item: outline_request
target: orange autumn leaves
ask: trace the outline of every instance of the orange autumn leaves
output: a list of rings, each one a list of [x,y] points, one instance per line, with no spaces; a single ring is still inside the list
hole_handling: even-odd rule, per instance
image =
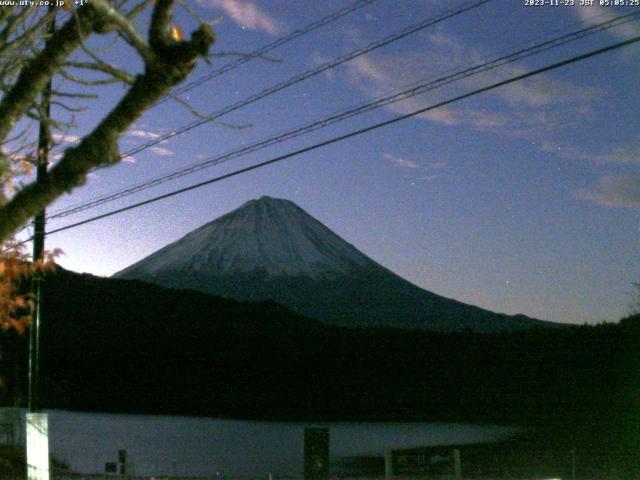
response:
[[[55,266],[54,259],[62,253],[59,249],[45,253],[44,258],[36,262],[30,262],[29,257],[24,251],[23,246],[16,244],[13,240],[4,244],[3,252],[0,256],[0,329],[13,329],[22,334],[30,322],[30,312],[33,306],[32,296],[26,287],[28,280],[34,276],[53,270]]]

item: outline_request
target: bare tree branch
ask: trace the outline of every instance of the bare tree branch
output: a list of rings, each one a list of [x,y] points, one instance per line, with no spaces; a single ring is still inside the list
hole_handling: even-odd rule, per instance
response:
[[[71,107],[71,106],[64,103],[56,100],[52,100],[50,104],[55,105],[70,113],[78,113],[86,110],[86,107]]]
[[[110,75],[119,81],[129,84],[133,84],[135,78],[127,72],[121,69],[101,60],[94,62],[66,62],[65,65],[67,67],[80,69],[98,71]]]
[[[62,77],[71,82],[76,84],[93,87],[100,86],[109,85],[115,83],[121,82],[121,80],[113,78],[99,79],[90,80],[79,77],[72,74],[65,69],[61,69],[59,73]]]
[[[136,49],[145,62],[144,73],[137,76],[128,91],[118,104],[78,145],[67,149],[58,163],[51,170],[45,182],[28,184],[0,208],[0,242],[6,240],[33,215],[64,193],[85,183],[88,172],[94,167],[116,163],[120,160],[117,143],[118,139],[142,114],[173,87],[182,81],[194,68],[198,58],[205,58],[215,38],[209,26],[202,24],[192,35],[189,41],[177,41],[168,35],[168,27],[171,17],[172,0],[157,0],[152,16],[149,32],[149,44]],[[66,58],[91,30],[101,33],[115,29],[122,31],[124,17],[104,0],[92,0],[90,14],[79,15],[79,20],[69,22],[52,36],[47,47],[22,72],[15,86],[0,104],[0,139],[5,137],[39,91],[24,84],[25,72],[34,72],[36,66],[42,69],[37,80],[41,86],[55,71],[60,69]]]
[[[174,2],[173,0],[157,0],[156,7],[153,12],[152,19],[149,31],[149,42],[152,48],[157,52],[161,52],[168,46],[169,40],[168,31],[171,19],[171,9]]]
[[[57,90],[53,90],[53,94],[58,97],[75,98],[89,99],[93,99],[97,98],[97,94],[90,94],[71,92],[65,92]]]
[[[63,62],[79,45],[82,39],[92,31],[91,15],[82,12],[92,12],[94,3],[81,7],[77,16],[71,19],[60,29],[55,32],[42,52],[23,68],[14,86],[0,102],[0,142],[4,140],[8,134],[14,127],[16,123],[34,101],[36,97],[44,88],[46,84],[54,73],[59,70]],[[105,0],[94,0],[97,5]]]
[[[125,14],[125,17],[130,20],[132,20],[135,18],[143,11],[149,6],[149,2],[145,1],[142,1],[131,9],[130,11]]]
[[[166,94],[175,101],[186,109],[196,117],[202,119],[208,118],[208,115],[202,113],[193,107],[190,103],[171,93]],[[243,130],[252,127],[253,125],[249,123],[247,124],[236,124],[228,122],[222,121],[216,121],[212,123],[236,130]]]

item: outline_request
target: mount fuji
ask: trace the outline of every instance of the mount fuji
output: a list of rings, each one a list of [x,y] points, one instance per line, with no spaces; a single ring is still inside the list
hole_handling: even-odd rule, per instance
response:
[[[273,300],[310,317],[330,323],[346,326],[368,326],[422,329],[444,331],[468,330],[489,332],[517,330],[552,324],[521,315],[511,316],[496,313],[440,296],[411,284],[365,255],[292,202],[265,196],[248,202],[237,209],[201,227],[114,275],[115,278],[141,280],[171,288],[190,289],[243,301]]]

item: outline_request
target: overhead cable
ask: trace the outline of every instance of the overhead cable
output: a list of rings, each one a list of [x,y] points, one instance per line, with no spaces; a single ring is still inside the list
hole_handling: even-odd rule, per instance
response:
[[[505,65],[546,51],[599,32],[622,25],[639,17],[640,11],[624,15],[527,47],[480,64],[471,66],[442,77],[415,85],[409,88],[378,99],[325,117],[321,119],[267,138],[233,151],[207,159],[172,172],[104,196],[63,209],[49,215],[48,220],[69,216],[108,203],[196,172],[263,149],[320,129],[352,117],[423,94],[454,82],[498,68]]]
[[[400,115],[388,120],[335,137],[241,169],[222,175],[161,195],[121,208],[46,232],[49,235],[68,230],[153,203],[252,171],[340,142],[417,116],[486,92],[550,71],[634,44],[640,41],[640,35],[630,39],[623,41],[537,69],[507,79],[423,108],[415,110],[410,113]],[[26,243],[32,239],[28,239],[20,243]]]

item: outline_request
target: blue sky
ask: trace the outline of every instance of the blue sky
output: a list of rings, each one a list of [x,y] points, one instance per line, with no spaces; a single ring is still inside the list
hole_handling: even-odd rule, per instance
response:
[[[252,198],[267,195],[291,199],[373,259],[425,289],[492,310],[572,323],[620,319],[630,302],[631,282],[640,280],[638,237],[640,233],[640,132],[638,128],[640,47],[632,46],[469,99],[311,153],[204,188],[49,237],[46,246],[65,250],[60,262],[66,268],[102,275],[112,274]],[[441,74],[634,10],[639,7],[525,6],[524,1],[497,0],[363,56],[224,117],[225,121],[243,129],[210,123],[135,155],[117,166],[93,173],[86,186],[58,201],[52,210],[76,204],[222,153]],[[253,61],[189,92],[184,99],[206,114],[461,3],[456,1],[379,1],[270,53],[268,59]],[[635,22],[370,113],[87,212],[50,222],[54,228],[261,161],[339,134],[379,122],[553,62],[640,34],[640,23]],[[188,4],[204,19],[217,21],[214,53],[248,52],[347,5],[347,1],[199,0]],[[121,141],[122,152],[194,120],[193,114],[175,102],[166,102],[147,112]],[[89,130],[122,94],[121,86],[99,92],[101,97],[75,118],[76,126],[58,137],[62,144]],[[134,71],[141,68],[133,53],[123,46],[108,53],[113,62]],[[219,56],[199,65],[191,80],[234,58]],[[196,20],[179,8],[174,22],[189,31]],[[92,45],[102,47],[110,39],[96,39]]]

